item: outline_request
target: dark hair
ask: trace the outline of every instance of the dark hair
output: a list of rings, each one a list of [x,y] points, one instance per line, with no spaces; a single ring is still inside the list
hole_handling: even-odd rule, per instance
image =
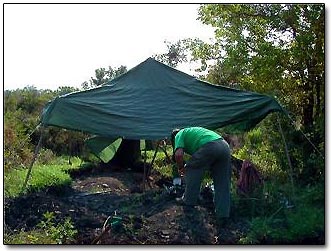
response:
[[[171,142],[173,147],[174,147],[175,139],[176,134],[182,129],[177,128],[173,130],[171,134]]]
[[[171,134],[171,144],[173,149],[173,153],[172,160],[175,164],[176,163],[174,151],[175,151],[175,138],[176,134],[182,129],[177,128],[173,130]]]

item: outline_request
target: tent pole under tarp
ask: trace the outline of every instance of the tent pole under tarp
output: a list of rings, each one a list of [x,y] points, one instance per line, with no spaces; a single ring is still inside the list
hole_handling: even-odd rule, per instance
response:
[[[151,168],[150,169],[154,168],[153,167],[154,162],[156,157],[157,152],[159,149],[160,145],[160,141],[158,141],[156,145],[156,146],[153,158],[151,164]],[[150,175],[150,172],[149,173]]]
[[[144,156],[144,168],[143,183],[143,192],[145,192],[146,174],[147,174],[146,170],[146,166],[147,156],[146,144],[145,143]]]
[[[144,168],[143,189],[145,192],[145,185],[147,179],[147,181],[149,186],[150,186],[148,178],[150,176],[151,172],[151,170],[153,167],[154,162],[159,149],[160,148],[165,151],[166,156],[170,159],[166,152],[161,146],[162,143],[163,145],[164,140],[160,140],[162,141],[157,141],[156,148],[151,162],[150,166],[147,171],[146,169],[146,165],[147,157],[146,148],[145,146],[144,156],[145,154],[144,161]]]
[[[32,161],[31,162],[25,179],[21,192],[23,193],[27,185],[27,183],[29,179],[33,165],[37,158],[41,145],[43,136],[44,136],[44,128],[45,127],[41,126],[41,133],[37,146],[36,146]]]
[[[168,159],[169,163],[172,163],[172,161],[168,154],[166,150],[166,145],[165,141],[162,141],[162,144],[161,149],[165,154],[166,158]]]
[[[156,147],[150,167],[148,171],[147,176],[149,176],[153,167],[154,162],[159,149],[159,148],[165,153],[166,157],[170,163],[172,162],[171,159],[166,151],[165,146],[164,148],[165,144],[165,140],[160,140],[159,142],[158,140]]]

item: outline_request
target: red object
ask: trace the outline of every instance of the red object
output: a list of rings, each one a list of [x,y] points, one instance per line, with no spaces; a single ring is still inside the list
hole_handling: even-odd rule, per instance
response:
[[[238,193],[239,192],[247,195],[250,193],[257,187],[262,184],[263,184],[263,179],[260,173],[256,168],[253,163],[245,159],[241,167],[240,176],[237,182]]]

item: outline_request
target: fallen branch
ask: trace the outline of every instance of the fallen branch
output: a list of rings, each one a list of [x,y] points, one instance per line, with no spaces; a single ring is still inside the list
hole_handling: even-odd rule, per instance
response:
[[[111,230],[111,224],[108,224],[108,222],[112,216],[108,216],[108,217],[105,221],[102,228],[102,232],[93,240],[91,244],[98,244],[102,237]]]

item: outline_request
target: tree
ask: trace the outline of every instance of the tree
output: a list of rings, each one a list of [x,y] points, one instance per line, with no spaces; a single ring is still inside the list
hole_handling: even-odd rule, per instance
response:
[[[106,84],[109,81],[113,79],[126,72],[127,72],[127,67],[122,65],[121,66],[117,68],[113,68],[110,66],[109,66],[107,71],[105,68],[99,68],[95,70],[95,77],[91,77],[91,78],[88,83],[87,81],[86,81],[82,83],[82,87],[83,89],[87,89],[95,87]]]
[[[180,44],[184,44],[184,49],[188,47],[193,61],[200,61],[201,67],[196,70],[203,73],[206,69],[208,73],[204,77],[207,81],[236,88],[250,90],[275,96],[290,113],[299,129],[305,133],[315,145],[319,147],[320,152],[324,151],[325,92],[324,51],[325,9],[324,4],[208,4],[200,6],[198,18],[202,23],[213,26],[215,30],[215,36],[213,41],[206,43],[198,39],[183,39]],[[300,141],[288,135],[295,145],[294,149],[302,148],[304,162],[302,169],[303,176],[309,176],[322,168],[312,166],[311,156],[317,154],[311,144],[302,137]],[[299,150],[293,150],[291,157],[295,158]]]
[[[172,43],[168,41],[164,41],[167,47],[167,52],[161,54],[157,54],[153,56],[155,59],[163,63],[175,68],[180,63],[186,62],[187,61],[186,48],[184,48],[185,44],[181,41],[177,41],[176,43]]]
[[[215,44],[209,46],[212,52],[209,59],[214,59],[217,63],[211,69],[209,78],[217,79],[217,74],[221,71],[225,72],[219,78],[220,82],[237,83],[238,87],[276,95],[284,105],[296,114],[300,115],[303,128],[307,130],[312,127],[316,118],[324,113],[324,61],[324,4],[242,4],[212,5],[201,5],[199,12],[199,18],[203,23],[215,26]],[[196,44],[192,43],[191,48]]]

